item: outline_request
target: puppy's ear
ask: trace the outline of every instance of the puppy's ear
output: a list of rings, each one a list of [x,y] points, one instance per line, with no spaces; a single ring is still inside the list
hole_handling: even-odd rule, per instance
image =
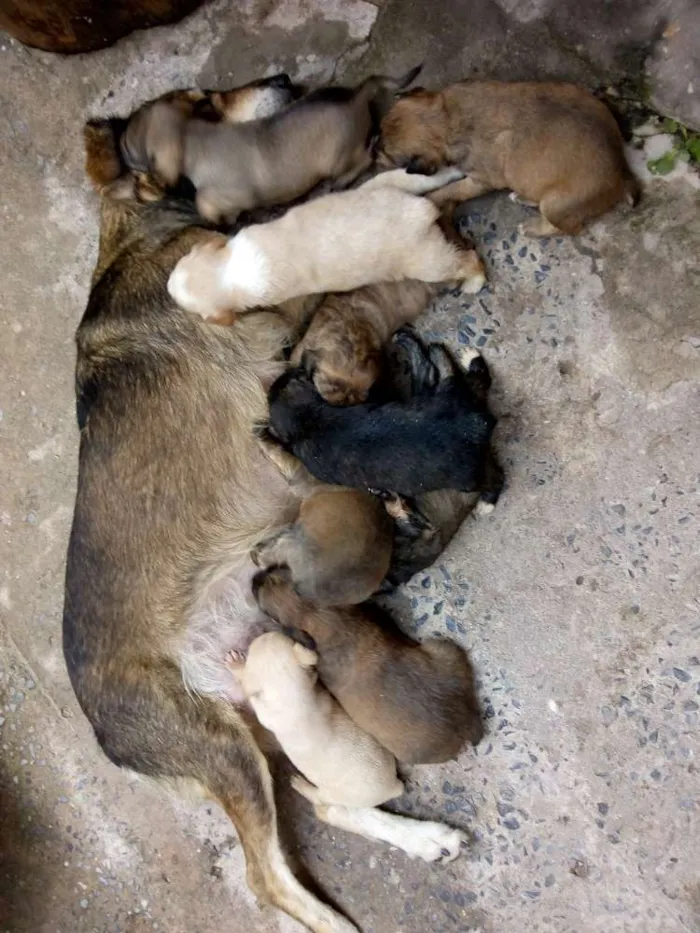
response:
[[[437,165],[424,157],[414,156],[409,161],[406,166],[406,174],[435,175],[438,169]]]
[[[119,139],[125,127],[125,121],[114,119],[88,121],[84,127],[85,161],[86,174],[95,189],[99,192],[116,180],[122,175],[124,169],[119,152]]]
[[[293,647],[293,651],[297,661],[302,668],[309,671],[315,667],[318,661],[318,654],[309,648],[299,643],[295,643]]]
[[[168,185],[175,185],[182,173],[184,160],[184,133],[187,116],[181,108],[172,103],[160,102],[154,105],[147,134],[147,153],[155,174]]]

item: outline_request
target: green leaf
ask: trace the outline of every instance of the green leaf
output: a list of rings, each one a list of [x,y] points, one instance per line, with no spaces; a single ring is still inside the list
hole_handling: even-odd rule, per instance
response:
[[[676,164],[677,154],[675,150],[670,150],[658,158],[647,161],[647,166],[650,172],[661,176],[669,174],[674,168]]]
[[[686,163],[690,161],[691,157],[689,152],[686,148],[682,148],[677,151],[677,157],[678,161]]]
[[[665,118],[662,123],[662,132],[670,134],[674,134],[678,132],[679,126],[677,122],[671,119]]]
[[[687,141],[685,147],[693,161],[700,164],[700,136],[691,136]]]

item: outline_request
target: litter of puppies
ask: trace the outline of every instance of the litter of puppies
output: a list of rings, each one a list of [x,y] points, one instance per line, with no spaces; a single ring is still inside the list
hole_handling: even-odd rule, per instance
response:
[[[281,74],[226,91],[178,90],[146,103],[131,116],[92,121],[85,127],[86,173],[101,198],[100,249],[88,305],[77,332],[76,405],[81,438],[78,489],[66,570],[64,653],[73,688],[105,754],[116,764],[218,801],[240,834],[252,889],[317,933],[352,933],[355,927],[303,887],[288,868],[278,837],[274,795],[261,726],[272,732],[298,770],[292,784],[330,825],[399,847],[410,856],[433,862],[456,859],[468,840],[460,829],[377,809],[403,790],[396,763],[443,762],[483,736],[472,667],[462,647],[442,638],[416,644],[371,600],[434,562],[472,507],[483,514],[497,505],[505,480],[492,444],[497,419],[489,409],[490,370],[481,353],[424,342],[410,325],[443,286],[476,294],[486,283],[483,261],[453,225],[453,204],[489,190],[508,189],[540,208],[530,234],[578,233],[587,222],[638,194],[613,117],[588,91],[565,84],[465,82],[435,92],[409,87],[419,68],[400,78],[370,77],[356,88],[303,89]],[[252,225],[243,213],[272,207],[285,212]]]

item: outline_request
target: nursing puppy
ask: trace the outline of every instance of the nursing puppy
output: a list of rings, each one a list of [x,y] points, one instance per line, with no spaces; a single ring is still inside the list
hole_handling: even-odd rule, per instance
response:
[[[146,156],[156,165],[165,161],[163,153],[168,153],[167,166],[186,176],[195,187],[197,208],[202,215],[213,222],[233,223],[242,211],[288,203],[305,194],[322,181],[333,180],[338,188],[347,186],[372,164],[371,143],[379,128],[380,113],[379,96],[409,84],[420,69],[414,69],[399,80],[374,75],[356,89],[337,87],[323,88],[311,93],[280,112],[261,120],[214,123],[194,118],[175,101],[161,101],[136,116],[140,131],[138,139],[158,139],[157,147],[131,145],[129,127],[125,135],[125,149],[138,164]],[[215,101],[227,112],[220,97]]]
[[[441,187],[462,174],[454,168],[431,178],[411,175],[401,170],[381,174],[354,190],[328,195],[289,209],[282,218],[246,228],[231,238],[216,233],[178,262],[168,282],[169,293],[182,308],[210,320],[259,306],[273,306],[298,295],[349,290],[377,282],[417,279],[430,282],[460,280],[465,291],[478,292],[485,282],[484,266],[473,249],[464,248],[446,237],[439,224],[440,210],[430,200],[417,196]]]
[[[396,762],[392,754],[354,722],[342,707],[318,681],[316,666],[319,655],[279,632],[269,632],[253,640],[244,662],[235,655],[230,659],[230,669],[239,680],[259,722],[274,734],[286,755],[304,777],[292,777],[292,786],[315,804],[371,808],[403,793],[403,785],[396,775]]]
[[[439,291],[439,285],[412,280],[372,285],[351,292],[328,295],[315,313],[306,332],[291,354],[290,363],[303,366],[319,393],[329,404],[350,405],[364,402],[382,370],[384,344],[402,323],[415,320]]]
[[[198,125],[204,123],[236,123],[262,119],[279,112],[300,95],[300,88],[294,85],[286,74],[279,74],[224,92],[193,89],[173,91],[143,105],[125,122],[119,137],[120,154],[129,171],[154,174],[161,183],[175,185],[183,171],[184,158],[183,133],[188,120],[195,119]]]
[[[303,369],[291,369],[278,378],[269,391],[269,419],[268,436],[294,455],[321,481],[351,487],[396,492],[403,496],[413,496],[439,489],[454,489],[466,492],[479,491],[494,502],[502,485],[502,477],[489,475],[489,442],[497,420],[487,409],[488,370],[483,358],[477,355],[471,359],[467,370],[462,370],[442,346],[435,344],[428,350],[440,379],[435,388],[405,401],[372,402],[346,407],[333,406],[324,402]]]
[[[622,137],[616,122],[606,107],[585,89],[564,83],[465,81],[437,92],[415,89],[397,102],[382,122],[379,148],[383,162],[404,167],[425,175],[451,164],[464,170],[466,178],[439,193],[442,201],[461,201],[489,191],[508,188],[524,200],[539,206],[541,217],[525,227],[525,232],[536,236],[579,233],[586,222],[610,210],[623,199],[635,204],[640,188],[625,159]]]
[[[455,757],[466,740],[477,744],[483,733],[475,693],[472,672],[465,653],[452,642],[434,639],[418,645],[402,634],[387,615],[369,604],[345,609],[323,609],[299,598],[285,570],[259,574],[254,581],[254,592],[261,608],[279,624],[308,634],[314,641],[318,655],[315,665],[322,682],[359,727],[372,736],[401,761],[408,763],[440,762]]]
[[[316,484],[316,491],[302,503],[295,523],[260,543],[253,553],[254,562],[261,567],[280,565],[288,567],[297,590],[303,597],[320,605],[353,605],[364,601],[378,590],[389,569],[393,542],[393,524],[381,500],[365,492]]]

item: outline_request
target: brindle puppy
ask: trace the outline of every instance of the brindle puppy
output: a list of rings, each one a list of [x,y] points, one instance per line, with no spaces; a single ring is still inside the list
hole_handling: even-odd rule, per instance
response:
[[[67,558],[63,648],[73,688],[104,752],[116,764],[218,800],[238,830],[246,856],[249,883],[261,900],[274,903],[317,933],[349,933],[356,928],[302,887],[288,867],[280,848],[270,773],[253,731],[254,723],[224,662],[229,649],[245,649],[264,622],[250,592],[252,545],[295,519],[298,503],[281,473],[264,457],[251,428],[266,412],[265,389],[282,347],[304,312],[303,301],[277,311],[254,312],[231,328],[210,327],[178,309],[168,295],[166,283],[176,261],[209,234],[190,206],[167,201],[143,204],[134,199],[135,179],[118,177],[120,164],[110,123],[86,128],[88,175],[112,196],[103,197],[99,254],[88,304],[77,333],[76,391],[80,441],[77,499]],[[413,821],[384,812],[324,813],[348,829],[382,839],[426,860],[457,857],[464,835],[442,824]]]

